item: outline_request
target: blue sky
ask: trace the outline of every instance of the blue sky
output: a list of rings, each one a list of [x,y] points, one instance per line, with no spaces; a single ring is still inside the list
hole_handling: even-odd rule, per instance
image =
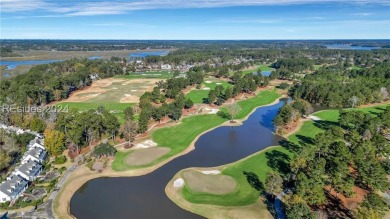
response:
[[[390,39],[390,4],[388,0],[351,0],[347,1],[333,0],[200,0],[110,0],[0,0],[1,19],[0,38],[5,39]]]

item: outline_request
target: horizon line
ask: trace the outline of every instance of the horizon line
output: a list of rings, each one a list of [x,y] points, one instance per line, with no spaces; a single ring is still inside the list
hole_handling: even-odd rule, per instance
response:
[[[276,39],[107,39],[91,39],[63,38],[6,38],[4,39],[0,38],[0,40],[105,40],[116,41],[125,40],[132,41],[130,40],[139,41],[154,41],[152,40],[159,41],[272,41],[270,40],[279,41],[286,41],[290,40],[299,41],[308,40],[312,41],[321,40],[389,40],[390,42],[390,38],[311,38],[303,39],[305,38],[283,39],[284,38]]]

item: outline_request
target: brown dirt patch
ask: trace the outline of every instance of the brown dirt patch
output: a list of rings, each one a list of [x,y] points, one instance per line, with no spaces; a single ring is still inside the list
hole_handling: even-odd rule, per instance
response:
[[[204,174],[200,172],[194,170],[190,170],[183,173],[183,177],[188,187],[192,190],[196,192],[207,193],[219,195],[227,194],[233,192],[237,185],[236,181],[232,177],[225,175],[220,175]]]
[[[333,189],[330,191],[331,188],[328,186],[324,188],[334,197],[335,197],[341,201],[342,205],[346,208],[350,210],[352,210],[356,209],[359,205],[364,199],[364,198],[368,193],[369,192],[361,188],[355,186],[351,189],[353,190],[355,194],[351,197],[348,198],[341,194],[337,194]]]
[[[131,166],[136,166],[145,165],[150,163],[166,154],[171,150],[170,148],[162,147],[151,147],[153,148],[149,148],[136,150],[128,155],[126,159],[126,163]]]

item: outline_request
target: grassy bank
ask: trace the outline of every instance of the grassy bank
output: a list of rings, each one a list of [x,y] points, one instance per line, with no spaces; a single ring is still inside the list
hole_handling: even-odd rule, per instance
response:
[[[224,206],[243,206],[255,203],[259,198],[260,193],[248,183],[248,180],[244,172],[253,172],[263,184],[267,173],[267,172],[274,169],[268,165],[272,160],[271,156],[276,154],[283,157],[286,156],[287,158],[291,156],[290,152],[282,147],[278,146],[278,147],[269,148],[255,154],[245,159],[228,165],[223,169],[222,174],[233,177],[237,183],[237,187],[234,192],[224,195],[216,195],[205,193],[200,193],[192,191],[186,186],[183,187],[182,192],[182,196],[189,202],[200,204],[208,204]]]
[[[192,191],[186,186],[184,186],[181,192],[182,197],[191,203],[202,204],[207,204],[223,206],[242,206],[255,203],[258,199],[260,193],[249,184],[247,178],[244,174],[244,171],[254,173],[260,182],[264,184],[267,172],[271,171],[275,171],[283,175],[288,173],[288,167],[289,161],[293,158],[294,153],[289,147],[277,146],[259,152],[244,159],[224,166],[222,173],[223,174],[233,177],[237,183],[237,187],[234,192],[224,195],[217,195],[205,193],[201,193]],[[305,122],[300,129],[289,137],[288,141],[294,145],[300,147],[303,142],[307,143],[319,133],[325,131],[325,126],[318,125],[315,121],[310,120]],[[313,114],[322,120],[321,123],[332,122],[337,122],[339,118],[339,110],[325,110]],[[387,104],[379,106],[364,108],[348,109],[351,110],[357,110],[373,114],[377,113],[389,105]]]
[[[274,91],[262,91],[256,96],[252,98],[238,102],[238,104],[241,108],[240,112],[237,114],[236,119],[242,119],[249,115],[253,110],[254,109],[259,106],[264,105],[271,103],[275,100],[281,96],[281,95],[277,93]]]
[[[126,157],[133,151],[121,152],[117,152],[116,157],[112,165],[113,170],[120,171],[139,168],[150,166],[168,158],[181,152],[191,145],[196,138],[204,132],[220,125],[227,120],[215,115],[198,115],[188,117],[182,120],[180,124],[174,126],[158,129],[151,134],[152,139],[160,146],[171,148],[171,151],[167,154],[151,163],[145,166],[130,166],[126,164]],[[259,106],[269,104],[275,101],[280,95],[272,91],[263,91],[253,98],[238,102],[244,106],[240,112],[241,118],[243,118],[248,115],[254,109]]]
[[[141,168],[155,164],[182,151],[187,148],[196,137],[203,132],[207,130],[217,126],[221,124],[226,120],[216,115],[200,115],[198,116],[193,116],[183,119],[181,123],[177,125],[169,127],[159,129],[153,132],[151,136],[154,141],[160,146],[171,148],[171,151],[162,157],[147,165],[141,166],[130,166],[126,164],[126,157],[133,151],[121,152],[117,152],[114,161],[112,165],[113,170],[120,171],[126,170],[134,168]]]

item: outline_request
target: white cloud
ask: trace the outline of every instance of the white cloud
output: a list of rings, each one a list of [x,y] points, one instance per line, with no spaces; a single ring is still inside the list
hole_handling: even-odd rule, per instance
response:
[[[362,16],[368,16],[372,15],[372,13],[368,13],[364,12],[365,13],[355,13],[351,15]]]
[[[31,11],[39,9],[49,12],[61,13],[68,16],[86,16],[97,15],[122,14],[136,10],[161,9],[184,8],[210,8],[236,6],[250,6],[273,5],[307,4],[320,3],[331,3],[354,4],[378,4],[389,5],[389,0],[351,0],[347,2],[343,0],[262,0],[238,0],[234,1],[228,0],[149,0],[137,0],[129,2],[121,1],[100,1],[102,2],[88,0],[86,1],[64,1],[60,3],[46,0],[0,0],[1,12]]]

